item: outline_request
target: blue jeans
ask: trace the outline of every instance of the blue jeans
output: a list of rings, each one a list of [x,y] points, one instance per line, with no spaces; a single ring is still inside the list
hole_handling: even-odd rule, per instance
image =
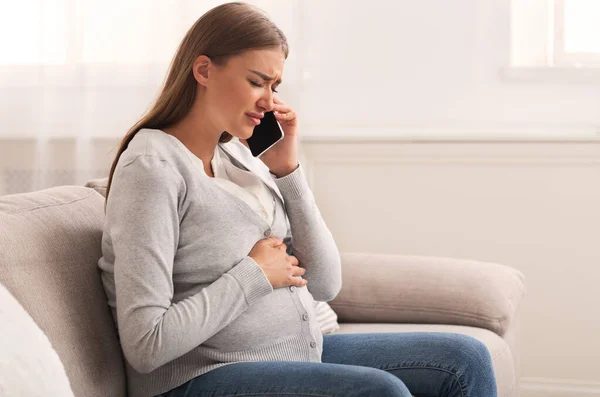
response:
[[[422,397],[496,397],[496,384],[490,355],[485,345],[471,337],[449,333],[372,333],[358,334],[324,335],[322,363],[278,361],[234,363],[221,367],[199,376],[164,394],[160,397],[203,397],[248,396],[291,397],[295,396],[326,397],[390,396],[407,397],[413,396]]]

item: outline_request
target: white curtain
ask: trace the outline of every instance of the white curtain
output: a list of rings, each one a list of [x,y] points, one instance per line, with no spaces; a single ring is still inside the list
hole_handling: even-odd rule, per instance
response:
[[[35,190],[59,184],[79,184],[106,173],[106,158],[112,155],[103,147],[98,151],[102,143],[113,148],[132,124],[136,122],[156,97],[178,44],[195,20],[208,10],[225,1],[199,0],[1,0],[0,8],[0,194]],[[249,0],[255,5],[266,11],[285,33],[293,49],[298,39],[297,24],[299,0]],[[296,59],[299,54],[292,52],[286,64],[286,78],[290,81],[296,80],[299,70]]]

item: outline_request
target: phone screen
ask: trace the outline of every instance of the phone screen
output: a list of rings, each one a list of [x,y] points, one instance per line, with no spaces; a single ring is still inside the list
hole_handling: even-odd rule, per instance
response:
[[[249,138],[247,140],[248,145],[254,157],[258,157],[280,140],[284,135],[282,130],[273,112],[266,112],[260,124],[254,127],[253,135]]]

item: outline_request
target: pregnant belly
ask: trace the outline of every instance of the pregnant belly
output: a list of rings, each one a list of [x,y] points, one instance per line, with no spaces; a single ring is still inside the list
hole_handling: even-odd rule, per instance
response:
[[[305,309],[296,305],[285,288],[281,288],[255,302],[252,306],[213,336],[201,345],[210,349],[215,349],[222,352],[230,352],[259,349],[289,338],[302,332],[302,315]]]

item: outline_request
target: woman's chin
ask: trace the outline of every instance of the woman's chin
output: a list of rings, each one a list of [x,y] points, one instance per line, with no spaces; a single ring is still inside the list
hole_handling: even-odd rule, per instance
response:
[[[245,129],[240,131],[233,136],[237,137],[239,139],[246,139],[250,138],[253,134],[254,130],[254,128],[250,128],[252,129]]]

